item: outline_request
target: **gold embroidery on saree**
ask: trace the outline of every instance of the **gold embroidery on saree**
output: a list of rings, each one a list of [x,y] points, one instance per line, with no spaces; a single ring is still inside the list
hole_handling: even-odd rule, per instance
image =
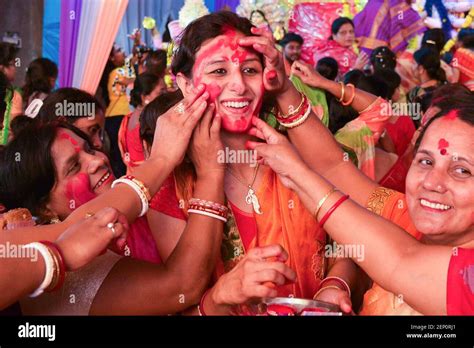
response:
[[[395,193],[396,191],[382,187],[377,187],[379,188],[375,189],[369,198],[367,204],[367,209],[372,212],[378,215],[381,215],[385,204],[389,197]]]
[[[221,244],[221,253],[222,259],[224,263],[224,269],[226,273],[234,268],[237,264],[245,255],[245,251],[241,237],[230,205],[228,205],[229,211],[227,218],[227,222],[224,227],[222,243]]]

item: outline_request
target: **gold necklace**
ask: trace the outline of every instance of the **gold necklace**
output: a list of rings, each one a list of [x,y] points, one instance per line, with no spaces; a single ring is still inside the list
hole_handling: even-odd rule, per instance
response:
[[[227,166],[227,168],[230,174],[240,183],[249,188],[246,196],[245,201],[248,205],[252,205],[253,209],[256,214],[262,214],[261,210],[260,209],[260,204],[253,188],[253,186],[255,182],[259,167],[259,163],[257,165],[254,172],[253,178],[250,184],[247,184],[244,182]]]

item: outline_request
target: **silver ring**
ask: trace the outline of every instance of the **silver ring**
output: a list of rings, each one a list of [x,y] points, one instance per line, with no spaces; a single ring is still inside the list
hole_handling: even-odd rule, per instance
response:
[[[109,223],[108,223],[106,227],[111,230],[114,238],[115,238],[116,234],[116,231],[114,226],[115,224],[111,222]]]
[[[184,103],[182,102],[180,102],[177,107],[176,110],[179,114],[184,114],[185,108]]]

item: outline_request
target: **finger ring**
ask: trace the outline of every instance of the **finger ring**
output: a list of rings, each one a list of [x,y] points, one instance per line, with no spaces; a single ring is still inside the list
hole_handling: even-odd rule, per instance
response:
[[[184,114],[185,108],[184,103],[182,102],[180,103],[179,103],[176,109],[176,111],[180,114]]]
[[[115,224],[111,222],[107,224],[107,228],[111,230],[114,238],[115,238],[116,234],[116,231],[114,226]]]

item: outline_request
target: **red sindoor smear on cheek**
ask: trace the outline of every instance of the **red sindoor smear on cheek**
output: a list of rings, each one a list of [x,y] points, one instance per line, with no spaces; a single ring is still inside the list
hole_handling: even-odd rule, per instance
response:
[[[69,205],[71,211],[73,211],[82,205],[88,202],[93,199],[97,196],[91,189],[90,181],[88,175],[84,173],[80,173],[75,176],[67,183],[66,190],[66,197],[70,200]]]
[[[206,85],[206,90],[209,94],[209,103],[215,103],[218,97],[221,93],[222,92],[222,88],[215,82],[211,82],[213,83]]]

